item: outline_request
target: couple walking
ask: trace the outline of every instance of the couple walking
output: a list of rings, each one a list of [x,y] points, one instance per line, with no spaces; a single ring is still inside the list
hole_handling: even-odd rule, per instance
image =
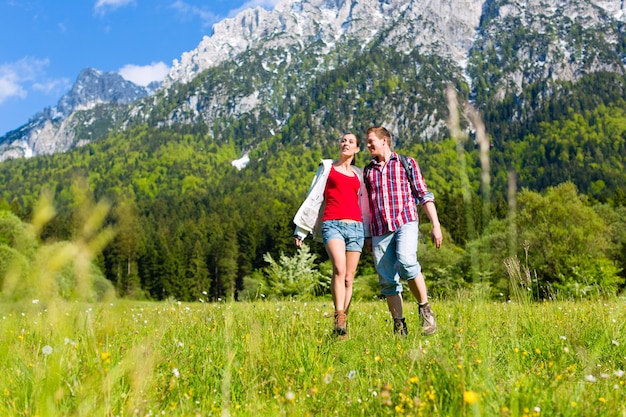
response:
[[[432,193],[428,191],[418,165],[413,158],[402,156],[392,150],[391,136],[388,130],[381,126],[373,126],[366,131],[367,147],[373,159],[362,170],[353,165],[355,154],[359,152],[360,142],[358,136],[352,133],[344,133],[340,145],[340,157],[336,160],[323,160],[315,176],[306,199],[296,214],[294,220],[296,227],[294,234],[296,247],[300,247],[305,237],[310,233],[321,236],[333,268],[331,290],[335,311],[335,334],[342,336],[347,334],[347,314],[352,296],[354,278],[363,246],[367,245],[372,250],[381,288],[381,293],[385,298],[394,323],[394,333],[403,336],[407,336],[407,326],[403,315],[402,280],[406,280],[413,295],[419,303],[419,312],[422,319],[422,333],[428,335],[436,332],[436,321],[429,304],[426,285],[417,256],[418,217],[417,208],[418,203],[422,206],[432,225],[431,237],[438,249],[442,243],[442,234]]]

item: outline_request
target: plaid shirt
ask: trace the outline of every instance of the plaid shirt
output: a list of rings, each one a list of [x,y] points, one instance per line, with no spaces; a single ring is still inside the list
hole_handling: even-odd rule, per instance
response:
[[[374,158],[364,169],[364,180],[369,192],[369,198],[371,217],[370,227],[372,236],[380,236],[388,232],[394,231],[406,223],[418,220],[416,201],[413,197],[407,173],[399,159],[398,154],[393,152],[388,163],[381,167]],[[421,205],[434,200],[434,195],[427,188],[418,165],[413,158],[407,157],[408,161],[413,167],[415,178],[413,178],[418,200]]]

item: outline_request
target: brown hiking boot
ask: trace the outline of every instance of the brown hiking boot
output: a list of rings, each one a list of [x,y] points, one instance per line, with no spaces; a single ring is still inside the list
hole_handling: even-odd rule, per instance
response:
[[[394,334],[401,337],[405,337],[408,335],[408,331],[406,323],[404,318],[394,318]]]
[[[336,335],[342,336],[347,334],[347,316],[344,310],[337,310],[334,315],[335,319],[335,324],[334,331]]]
[[[430,335],[436,332],[437,328],[436,321],[433,313],[429,303],[423,305],[419,305],[419,314],[422,318],[422,333],[425,335]]]

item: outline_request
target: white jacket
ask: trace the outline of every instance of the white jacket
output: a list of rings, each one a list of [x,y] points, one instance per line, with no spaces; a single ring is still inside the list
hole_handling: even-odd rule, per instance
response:
[[[314,238],[321,241],[321,221],[325,207],[324,192],[328,176],[330,172],[333,160],[329,159],[325,159],[321,161],[306,198],[298,210],[293,220],[296,226],[294,236],[303,240],[309,233],[312,233]],[[359,199],[359,204],[361,209],[364,231],[366,237],[370,237],[370,213],[368,196],[362,174],[362,169],[352,166],[360,182]]]

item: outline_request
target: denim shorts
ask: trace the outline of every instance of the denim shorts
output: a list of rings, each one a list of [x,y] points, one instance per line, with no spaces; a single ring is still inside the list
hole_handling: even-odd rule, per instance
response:
[[[326,245],[330,239],[342,239],[345,243],[346,251],[350,251],[361,252],[364,244],[364,231],[362,222],[347,222],[339,220],[327,220],[322,223],[321,232],[324,245]]]
[[[406,280],[414,279],[421,271],[421,266],[417,259],[418,237],[418,222],[415,221],[404,224],[394,232],[390,232],[384,235],[372,237],[372,245],[376,271],[378,272],[382,296],[391,296],[396,295],[402,292],[402,285],[399,279]]]

